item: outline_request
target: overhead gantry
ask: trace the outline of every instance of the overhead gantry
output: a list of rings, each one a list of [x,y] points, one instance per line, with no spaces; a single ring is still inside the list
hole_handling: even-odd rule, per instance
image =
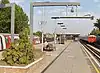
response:
[[[33,36],[33,9],[34,7],[38,7],[42,6],[40,7],[45,6],[66,6],[66,15],[67,13],[67,7],[70,6],[75,6],[76,8],[76,17],[77,15],[77,7],[81,5],[80,4],[79,2],[31,2],[30,5],[30,40],[32,44]],[[42,42],[42,44],[43,44],[43,43]],[[43,46],[42,47],[43,49]]]
[[[59,16],[60,17],[56,16],[58,17],[54,16],[56,17],[51,17],[51,19],[89,19],[93,20],[94,18],[94,16],[67,16],[63,17]]]

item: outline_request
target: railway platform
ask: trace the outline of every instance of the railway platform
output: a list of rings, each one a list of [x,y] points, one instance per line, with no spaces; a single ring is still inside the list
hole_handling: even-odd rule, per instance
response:
[[[64,51],[50,66],[42,73],[92,73],[91,69],[86,59],[87,58],[84,54],[81,48],[82,48],[82,45],[78,42],[72,42]]]
[[[50,53],[50,55],[46,55],[45,58],[41,64],[39,68],[36,69],[34,73],[93,73],[91,69],[89,64],[88,64],[86,55],[84,55],[84,54],[81,48],[82,48],[82,46],[79,42],[75,42],[69,41],[64,45],[60,45],[58,44],[56,45],[58,49],[55,51]]]
[[[36,70],[32,73],[42,73],[52,62],[53,64],[53,62],[62,51],[73,41],[68,41],[64,44],[56,44],[56,51],[46,52],[45,51],[45,56],[41,64],[41,66],[40,64],[38,68],[36,68]],[[34,46],[38,48],[38,49],[42,47],[42,45],[40,44]]]

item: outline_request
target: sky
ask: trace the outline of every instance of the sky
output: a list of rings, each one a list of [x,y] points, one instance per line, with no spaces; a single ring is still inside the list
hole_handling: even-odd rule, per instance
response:
[[[40,20],[41,21],[45,21],[45,24],[43,26],[44,33],[55,33],[53,32],[60,33],[67,33],[65,32],[72,33],[80,33],[82,35],[86,35],[91,32],[94,27],[93,25],[95,25],[92,23],[95,23],[97,18],[100,18],[100,0],[10,0],[11,3],[13,3],[13,2],[21,6],[25,12],[28,16],[29,18],[30,16],[30,1],[37,2],[48,2],[46,1],[53,2],[80,2],[80,6],[78,8],[78,16],[83,16],[87,14],[90,14],[94,16],[95,18],[94,20],[84,19],[64,19],[54,20],[50,18],[53,16],[66,16],[66,7],[62,7],[64,6],[60,7],[61,6],[57,7],[58,6],[53,7],[38,7],[34,8],[34,11],[33,30],[34,28],[33,32],[35,32],[39,30],[41,30]],[[59,26],[61,25],[57,25],[58,22],[63,22],[67,29],[68,30],[64,30]],[[68,7],[68,16],[75,16],[75,12],[73,13],[70,12],[70,11],[72,7]],[[73,7],[74,9],[76,8],[74,7]]]

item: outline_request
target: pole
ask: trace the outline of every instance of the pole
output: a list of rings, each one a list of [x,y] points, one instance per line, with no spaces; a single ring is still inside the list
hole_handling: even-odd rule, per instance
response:
[[[15,19],[15,4],[12,4],[11,7],[11,42],[14,42],[14,31]]]
[[[76,17],[78,14],[78,9],[77,11],[78,6],[76,6]]]
[[[56,44],[56,31],[55,33],[55,46]]]
[[[54,44],[56,47],[56,27],[55,29],[54,40]]]
[[[68,6],[66,6],[66,17],[68,15],[67,10]]]
[[[60,45],[61,43],[61,30],[60,32]]]
[[[30,42],[32,45],[33,41],[33,8],[34,8],[32,4],[32,1],[30,4]]]
[[[43,52],[43,42],[44,38],[43,40],[44,36],[43,25],[45,24],[44,17],[45,13],[44,12],[44,8],[43,6],[42,15],[42,20],[41,24],[42,34],[42,47],[41,51]]]
[[[57,25],[56,27],[55,25],[54,36],[54,45],[56,51],[56,33]],[[56,25],[56,20],[55,18],[54,23]]]
[[[41,22],[42,32],[42,50],[41,50],[43,53],[43,36],[44,38],[43,31],[43,24]]]

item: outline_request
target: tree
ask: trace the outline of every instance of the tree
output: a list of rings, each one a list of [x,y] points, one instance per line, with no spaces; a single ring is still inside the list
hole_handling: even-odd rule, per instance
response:
[[[100,31],[100,19],[97,19],[96,23],[94,23],[94,26],[98,28]]]
[[[96,35],[96,29],[93,29],[90,34],[91,35]]]
[[[15,33],[17,33],[17,34],[21,32],[25,26],[26,27],[28,28],[29,27],[28,22],[28,20],[29,22],[28,17],[21,7],[15,4]],[[11,24],[11,8],[9,7],[7,8],[1,8],[0,11],[0,33],[10,33],[11,31],[10,32]],[[2,0],[2,2],[0,3],[5,4],[10,2],[7,0]]]
[[[23,29],[23,28],[27,27],[27,29],[29,25],[28,24],[28,20],[29,22],[28,17],[26,14],[26,12],[25,14],[23,10],[20,6],[16,5],[15,8],[16,9],[15,12],[15,33],[18,33],[22,31]]]
[[[10,24],[11,12],[11,8],[0,8],[0,32],[3,33],[9,33],[10,31],[10,26],[11,22]],[[5,4],[10,2],[7,0],[2,0],[1,3],[1,4]]]
[[[89,34],[92,35],[100,35],[100,33],[99,29],[93,29],[91,33]]]
[[[42,32],[40,31],[38,31],[35,33],[32,34],[40,37],[42,37]]]
[[[6,4],[10,2],[7,0],[1,0],[1,4]]]
[[[93,29],[90,34],[91,35],[100,35],[100,19],[98,19],[97,19],[95,24],[94,22],[94,26],[98,28]]]

